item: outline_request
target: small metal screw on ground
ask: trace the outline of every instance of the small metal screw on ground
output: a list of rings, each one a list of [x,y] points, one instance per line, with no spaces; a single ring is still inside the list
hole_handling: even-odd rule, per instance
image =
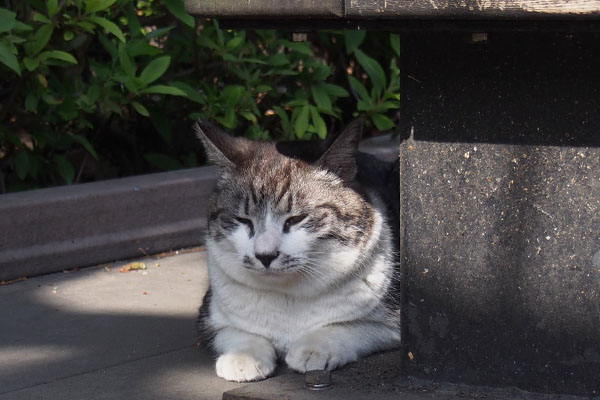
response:
[[[325,390],[331,388],[331,378],[330,371],[326,370],[312,370],[306,372],[305,379],[305,387],[310,390],[318,391]]]

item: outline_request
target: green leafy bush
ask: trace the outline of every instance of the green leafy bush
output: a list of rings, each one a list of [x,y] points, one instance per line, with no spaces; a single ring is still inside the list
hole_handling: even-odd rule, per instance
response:
[[[377,130],[384,131],[394,128],[394,111],[399,107],[400,85],[397,61],[401,49],[398,35],[363,31],[319,32],[307,42],[291,42],[287,33],[266,30],[240,31],[222,29],[216,20],[196,20],[184,11],[183,0],[17,0],[5,2],[6,8],[0,8],[0,71],[4,78],[0,84],[0,192],[195,166],[203,162],[190,129],[193,120],[200,118],[214,121],[233,133],[257,139],[302,139],[321,138],[359,114],[365,114]]]

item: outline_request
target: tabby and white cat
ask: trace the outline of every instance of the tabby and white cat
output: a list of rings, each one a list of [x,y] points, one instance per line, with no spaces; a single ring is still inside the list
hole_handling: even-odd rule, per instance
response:
[[[217,353],[216,372],[223,379],[240,382],[264,379],[274,372],[278,358],[284,359],[288,366],[300,372],[318,369],[334,369],[372,352],[397,347],[400,342],[398,310],[389,300],[394,266],[394,254],[390,229],[386,221],[383,203],[373,191],[363,190],[356,182],[358,143],[362,129],[362,120],[351,123],[316,162],[308,162],[296,157],[283,155],[279,144],[271,142],[253,142],[243,138],[235,138],[206,123],[198,122],[195,129],[204,146],[210,160],[220,167],[217,185],[210,203],[207,242],[210,288],[201,310],[199,329],[209,334],[212,347]]]

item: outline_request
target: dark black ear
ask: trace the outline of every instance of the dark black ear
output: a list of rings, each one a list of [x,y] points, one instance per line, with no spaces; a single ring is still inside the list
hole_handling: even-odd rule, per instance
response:
[[[241,158],[249,145],[247,141],[241,138],[236,138],[207,122],[199,120],[194,124],[194,130],[197,136],[201,141],[204,147],[208,159],[213,163],[221,167],[228,168],[234,168],[239,163]]]
[[[353,121],[342,131],[331,145],[318,161],[317,164],[335,173],[341,178],[346,181],[351,181],[355,178],[357,171],[356,157],[358,152],[358,146],[362,133],[363,123],[363,119],[360,118]]]

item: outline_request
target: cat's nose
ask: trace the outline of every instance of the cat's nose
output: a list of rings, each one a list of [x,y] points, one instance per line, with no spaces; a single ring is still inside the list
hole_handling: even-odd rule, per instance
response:
[[[261,254],[257,253],[256,252],[255,257],[266,267],[264,268],[269,268],[272,261],[279,256],[279,252],[277,250],[277,252]]]

